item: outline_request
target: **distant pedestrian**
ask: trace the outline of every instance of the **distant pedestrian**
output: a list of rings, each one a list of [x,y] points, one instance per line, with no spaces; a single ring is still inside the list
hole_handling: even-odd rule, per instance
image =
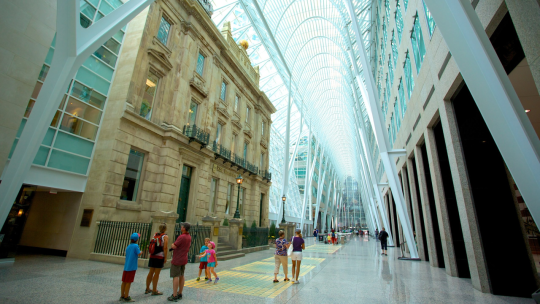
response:
[[[378,236],[379,232],[377,227],[375,231],[375,236],[376,240],[378,240]]]
[[[337,239],[336,234],[334,230],[332,230],[331,233],[331,237],[332,245],[337,245]]]
[[[275,264],[274,275],[275,277],[273,282],[276,283],[280,281],[277,279],[277,275],[279,272],[279,268],[282,264],[283,271],[285,276],[284,281],[291,281],[288,277],[288,261],[287,250],[290,245],[284,237],[284,231],[280,229],[279,233],[279,237],[276,241],[276,249],[274,257],[275,259]]]
[[[316,242],[317,240],[317,231],[318,230],[314,229],[313,234],[315,238]]]
[[[135,274],[138,267],[138,256],[142,253],[137,243],[140,236],[141,235],[137,233],[133,233],[130,238],[131,240],[131,244],[127,246],[126,250],[124,270],[122,275],[121,294],[120,301],[131,302],[135,302],[129,295],[131,284],[134,280]]]
[[[385,230],[384,226],[379,234],[379,239],[381,242],[382,255],[388,256],[387,255],[387,239],[389,235],[388,234]]]
[[[189,233],[190,225],[187,221],[181,224],[181,234],[172,245],[173,254],[173,258],[171,262],[170,277],[173,278],[173,293],[167,300],[177,302],[175,301],[182,299],[182,293],[185,281],[184,273],[185,271],[185,267],[188,261],[188,253],[190,248],[191,242],[191,237]]]
[[[299,284],[299,278],[300,268],[302,257],[302,250],[305,250],[305,243],[302,237],[301,230],[297,228],[296,235],[292,238],[291,243],[293,247],[293,251],[291,256],[292,264],[292,278],[293,276],[292,284]]]
[[[167,251],[163,249],[168,247],[168,237],[165,233],[167,229],[166,223],[162,223],[159,227],[159,232],[155,233],[155,234],[151,242],[150,250],[154,250],[150,254],[149,263],[148,261],[149,272],[147,276],[146,283],[146,287],[145,294],[151,293],[153,295],[163,295],[163,293],[157,290],[157,286],[160,274],[161,271],[167,259]],[[153,284],[153,288],[154,289],[150,290],[150,285],[151,281]]]
[[[200,261],[198,277],[197,277],[196,281],[200,281],[200,278],[203,268],[205,272],[205,281],[207,281],[209,277],[208,266],[207,268],[208,262],[208,256],[201,256]],[[208,246],[210,242],[210,238],[205,238],[205,244],[201,247],[200,251],[200,255],[206,252],[209,248]]]
[[[216,246],[214,242],[210,241],[208,245],[208,248],[203,255],[199,256],[202,258],[207,257],[208,259],[208,280],[206,283],[208,284],[212,282],[212,274],[214,274],[215,280],[214,284],[217,284],[220,279],[219,278],[215,272],[214,269],[218,265],[217,260],[217,258],[215,250]]]

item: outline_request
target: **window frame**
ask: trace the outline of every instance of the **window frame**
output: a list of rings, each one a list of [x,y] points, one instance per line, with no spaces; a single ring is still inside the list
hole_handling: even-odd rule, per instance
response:
[[[221,83],[219,93],[220,91],[220,95],[219,96],[221,101],[226,102],[227,93],[227,89],[228,83],[225,79],[226,78],[222,78],[222,82]]]
[[[173,26],[173,24],[175,23],[171,22],[172,17],[171,19],[167,14],[162,11],[161,16],[156,35],[156,39],[165,46],[168,46],[169,40],[170,39]],[[159,37],[159,33],[161,28],[162,22],[163,21],[164,21],[168,23],[169,25],[167,36],[164,43]]]
[[[139,116],[143,117],[147,120],[151,121],[151,119],[155,109],[155,106],[157,102],[160,85],[161,80],[164,78],[160,77],[160,73],[155,70],[154,68],[150,67],[147,72],[145,79],[145,87],[149,78],[150,73],[157,77],[157,82],[155,86],[156,87],[154,93],[152,101],[152,104],[150,105],[150,109],[146,115],[142,116],[142,107],[144,99],[141,102],[141,104],[139,108]],[[146,92],[146,86],[144,90],[143,97]],[[148,114],[150,116],[147,118]]]
[[[143,160],[141,165],[140,166],[140,172],[136,187],[134,192],[132,196],[136,197],[134,198],[136,199],[132,200],[122,199],[122,193],[120,193],[120,197],[119,199],[126,202],[137,203],[139,198],[141,197],[144,185],[142,184],[144,183],[145,171],[149,153],[145,151],[132,146],[131,145],[130,150],[130,151],[128,155],[128,163],[129,161],[129,155],[131,155],[131,149],[135,152],[141,153],[143,156]],[[124,173],[124,180],[125,178],[128,167],[128,164],[126,164],[126,169]],[[123,186],[122,184],[122,188],[123,190]]]
[[[204,72],[206,66],[205,62],[206,64],[207,55],[199,48],[197,55],[196,65],[195,67],[195,71],[199,76],[203,77],[205,73]],[[199,59],[202,55],[203,60],[202,64],[202,68],[200,72],[200,74],[198,70],[199,66]]]
[[[219,179],[216,177],[211,177],[210,194],[209,208],[208,210],[210,214],[215,214],[217,211],[217,201],[219,186]],[[214,187],[213,191],[212,193],[212,186]],[[212,198],[212,194],[213,192],[213,197]]]

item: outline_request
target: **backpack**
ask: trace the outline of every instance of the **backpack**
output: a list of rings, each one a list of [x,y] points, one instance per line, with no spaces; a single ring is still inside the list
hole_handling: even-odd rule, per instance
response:
[[[159,246],[160,241],[162,238],[163,234],[156,234],[152,239],[149,244],[149,251],[150,255],[154,254],[156,250],[156,247]]]

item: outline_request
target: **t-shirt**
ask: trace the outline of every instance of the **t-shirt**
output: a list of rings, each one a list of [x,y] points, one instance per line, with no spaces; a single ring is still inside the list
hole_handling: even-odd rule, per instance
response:
[[[275,255],[286,256],[287,256],[287,247],[284,245],[288,244],[287,240],[283,238],[278,238],[276,241],[276,250]]]
[[[137,262],[138,260],[138,256],[141,252],[140,248],[139,248],[138,244],[134,243],[132,243],[126,247],[126,255],[125,262],[124,271],[130,271],[137,270],[138,266]]]
[[[333,231],[331,235],[333,239],[334,238],[336,237],[336,236],[334,232]]]
[[[388,241],[387,240],[388,234],[386,231],[381,231],[379,234],[379,240],[383,241],[384,242]]]
[[[206,252],[208,259],[208,263],[212,263],[216,261],[215,256],[215,250],[211,249],[207,249]]]
[[[201,254],[205,252],[209,249],[206,245],[203,245],[201,248],[200,252]],[[200,257],[200,262],[207,262],[208,260],[208,255],[205,256],[201,258]]]
[[[179,266],[184,265],[186,265],[188,261],[188,254],[191,244],[191,237],[189,233],[185,233],[187,234],[181,234],[174,243],[174,245],[178,248],[174,250],[173,251],[173,258],[171,262],[171,264]]]
[[[296,236],[294,236],[292,240],[293,252],[302,252],[302,244],[304,244],[304,242],[303,238]]]

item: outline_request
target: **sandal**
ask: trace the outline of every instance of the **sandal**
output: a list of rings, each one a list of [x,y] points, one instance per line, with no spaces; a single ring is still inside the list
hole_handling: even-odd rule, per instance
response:
[[[278,283],[280,281],[278,280],[273,280],[273,283]]]
[[[158,291],[154,292],[152,290],[152,296],[161,295],[163,295],[163,292]]]
[[[152,290],[148,289],[146,289],[145,291],[145,295],[146,294],[152,293]]]
[[[291,279],[288,278],[284,279],[284,281],[291,281],[289,280]]]

